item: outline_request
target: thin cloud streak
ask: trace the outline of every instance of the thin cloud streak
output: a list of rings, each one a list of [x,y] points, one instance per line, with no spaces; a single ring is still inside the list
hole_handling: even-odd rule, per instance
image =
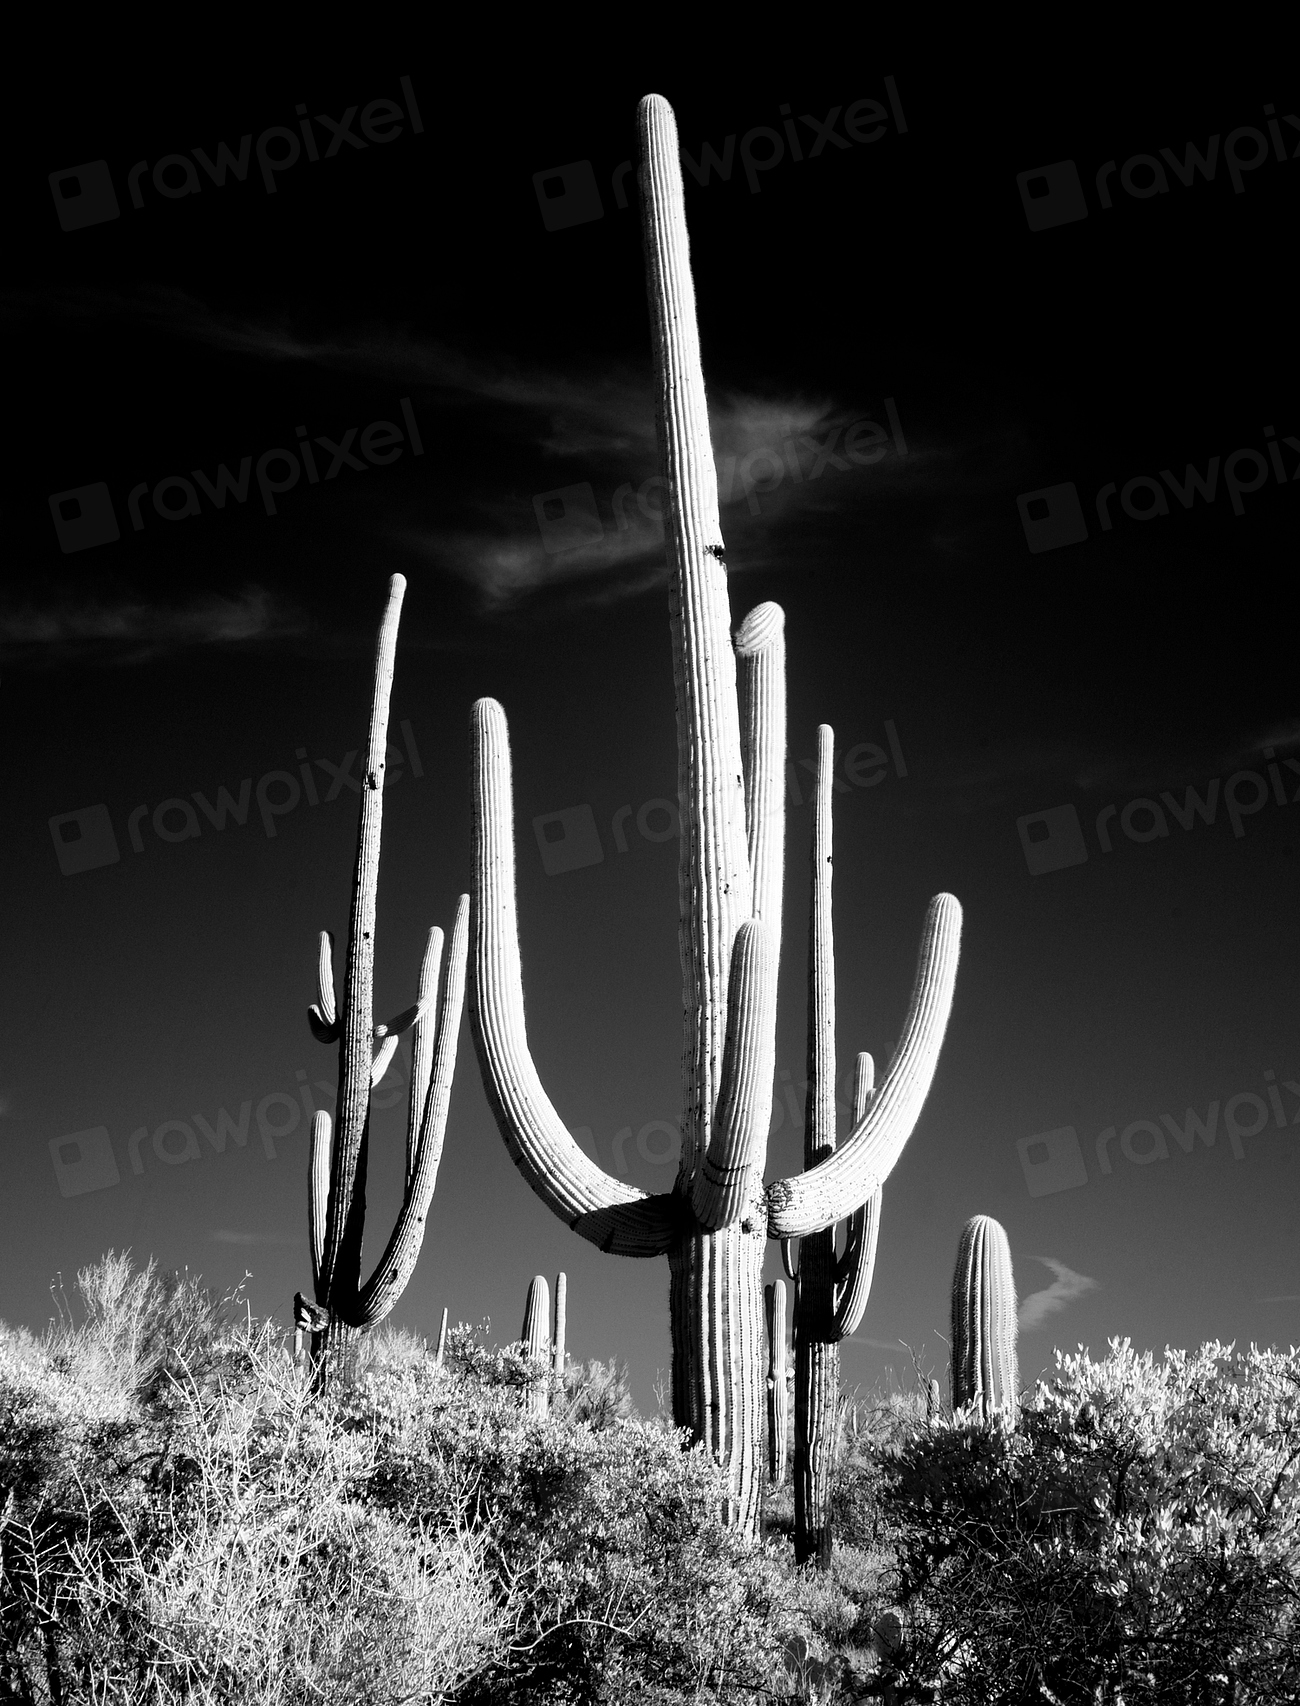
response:
[[[1091,1290],[1099,1289],[1099,1281],[1075,1272],[1062,1263],[1052,1258],[1037,1258],[1053,1271],[1057,1277],[1050,1286],[1027,1296],[1021,1301],[1017,1323],[1022,1332],[1032,1331],[1050,1316],[1064,1309],[1068,1304]]]

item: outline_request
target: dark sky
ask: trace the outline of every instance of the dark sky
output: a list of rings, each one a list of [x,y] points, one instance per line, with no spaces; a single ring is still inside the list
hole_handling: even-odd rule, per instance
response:
[[[680,1100],[673,701],[635,176],[636,99],[654,89],[676,106],[735,618],[770,597],[787,611],[790,755],[803,798],[819,721],[836,729],[836,932],[841,1070],[866,1046],[884,1067],[902,1021],[926,899],[951,889],[967,919],[954,1014],[930,1101],[887,1187],[874,1292],[844,1378],[908,1377],[908,1343],[942,1374],[951,1266],[964,1220],[988,1212],[1007,1227],[1024,1310],[1022,1373],[1048,1368],[1053,1346],[1300,1339],[1300,1048],[1295,1031],[1300,722],[1291,634],[1300,455],[1291,270],[1300,164],[1300,84],[1270,49],[1088,67],[1049,42],[1041,59],[847,43],[830,32],[695,71],[613,41],[597,75],[552,43],[504,49],[489,78],[423,36],[210,66],[196,43],[162,76],[118,47],[110,72],[76,44],[14,98],[7,315],[11,368],[0,674],[6,729],[0,1315],[40,1327],[50,1279],[123,1245],[224,1286],[250,1270],[253,1308],[282,1316],[308,1279],[304,1091],[329,1107],[336,1057],[307,1033],[317,930],[344,935],[357,811],[344,760],[364,743],[374,637],[389,574],[408,576],[392,713],[404,767],[386,802],[375,991],[379,1017],[412,1001],[426,928],[449,923],[469,876],[468,708],[483,693],[503,700],[513,736],[524,973],[534,1054],[555,1103],[607,1167],[664,1190]],[[668,1361],[667,1264],[604,1257],[557,1222],[516,1175],[487,1110],[465,1021],[444,1159],[419,1267],[392,1320],[431,1333],[442,1309],[513,1338],[532,1273],[567,1270],[573,1352],[626,1358],[643,1408]],[[778,1070],[802,1108],[809,813],[790,796]],[[404,1106],[399,1065],[378,1095],[367,1251],[377,1257],[397,1209]],[[799,1166],[801,1134],[787,1107],[770,1141],[770,1177]],[[249,1103],[245,1144],[206,1137]],[[211,822],[245,785],[247,821]]]

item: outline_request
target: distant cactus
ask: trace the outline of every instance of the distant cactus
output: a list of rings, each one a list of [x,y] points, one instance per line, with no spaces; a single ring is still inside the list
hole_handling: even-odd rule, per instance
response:
[[[765,1308],[768,1344],[767,1401],[769,1483],[775,1488],[784,1484],[787,1466],[788,1440],[788,1394],[786,1337],[787,1317],[786,1282],[778,1280],[765,1287]]]
[[[444,1306],[438,1338],[436,1356],[436,1366],[443,1367],[444,1359],[448,1328],[448,1308]]]
[[[942,1402],[940,1385],[937,1378],[931,1377],[926,1387],[926,1413],[927,1421],[933,1421],[939,1418],[942,1413]]]
[[[442,1152],[464,995],[468,944],[468,895],[461,896],[445,965],[441,928],[429,931],[415,1004],[387,1023],[374,1023],[372,1000],[376,907],[389,706],[405,578],[393,575],[379,635],[360,814],[341,1011],[336,1011],[332,935],[321,932],[318,957],[319,1002],[309,1009],[309,1024],[318,1042],[339,1044],[338,1129],[332,1142],[330,1114],[318,1111],[312,1122],[309,1170],[309,1224],[315,1303],[295,1298],[298,1343],[311,1330],[313,1362],[321,1374],[326,1359],[387,1316],[405,1288],[419,1255]],[[383,1076],[405,1030],[413,1032],[403,1203],[386,1249],[369,1280],[361,1284],[371,1090]]]
[[[550,1303],[548,1282],[544,1276],[538,1274],[531,1282],[528,1289],[522,1335],[530,1361],[537,1363],[545,1362],[548,1372],[550,1365]],[[529,1414],[545,1418],[549,1409],[549,1373],[538,1370],[527,1389],[525,1407]]]
[[[1009,1246],[1003,1226],[987,1216],[975,1216],[967,1223],[960,1241],[952,1288],[951,1390],[954,1413],[966,1405],[977,1405],[980,1419],[987,1422],[996,1410],[1013,1421],[1018,1390],[1016,1294]]]
[[[557,1276],[555,1302],[555,1320],[553,1342],[553,1366],[556,1377],[562,1380],[565,1368],[567,1316],[567,1275],[561,1271]]]

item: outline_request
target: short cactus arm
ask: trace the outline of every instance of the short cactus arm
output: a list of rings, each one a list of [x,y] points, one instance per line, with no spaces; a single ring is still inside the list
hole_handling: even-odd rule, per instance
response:
[[[879,1186],[870,1199],[849,1217],[845,1250],[837,1265],[833,1333],[839,1339],[850,1337],[861,1324],[869,1297],[874,1271],[883,1191]],[[855,1065],[853,1093],[853,1118],[855,1126],[866,1116],[874,1093],[874,1064],[871,1054],[860,1052]]]
[[[336,1012],[333,967],[334,938],[331,932],[322,930],[319,935],[318,948],[318,1002],[308,1008],[309,1025],[316,1040],[327,1044],[338,1040],[339,1030]]]
[[[310,1138],[309,1177],[309,1234],[314,1288],[318,1304],[323,1302],[328,1290],[328,1274],[323,1271],[325,1229],[327,1217],[331,1158],[331,1115],[326,1111],[318,1109],[313,1116]]]
[[[769,1235],[780,1239],[808,1235],[852,1214],[887,1179],[915,1125],[932,1081],[951,1009],[960,946],[961,908],[955,897],[943,893],[930,901],[909,1011],[884,1084],[867,1113],[831,1158],[803,1173],[768,1186]]]
[[[370,1328],[387,1315],[404,1290],[417,1262],[436,1183],[447,1122],[458,1035],[463,1011],[468,947],[469,896],[461,895],[440,988],[436,990],[436,1035],[432,1050],[432,1067],[414,1144],[414,1161],[404,1194],[402,1206],[383,1257],[358,1297],[358,1323]],[[423,987],[431,966],[436,977],[441,947],[441,930],[431,932],[421,980]],[[429,1020],[421,1019],[419,1030],[425,1030]],[[412,1149],[412,1137],[408,1131],[408,1156]]]
[[[435,1027],[430,1025],[425,1015],[437,1008],[444,938],[442,930],[435,926],[430,930],[422,963],[418,991],[418,1003],[422,1018],[413,1031],[408,1111],[405,1180],[408,1187],[414,1171],[422,1132],[435,1051]]]
[[[528,1048],[517,924],[510,754],[505,713],[496,701],[484,698],[475,704],[472,715],[473,847],[473,965],[470,1002],[471,1021],[486,1094],[509,1153],[532,1188],[566,1224],[602,1248],[626,1255],[651,1256],[667,1252],[680,1231],[681,1203],[669,1196],[652,1197],[614,1180],[584,1154],[560,1119],[542,1085]]]
[[[786,711],[784,613],[779,605],[767,601],[750,611],[737,632],[734,642],[738,668],[738,695],[744,775],[748,846],[753,885],[753,916],[763,921],[772,933],[774,958],[779,966],[782,923],[785,823]]]
[[[751,920],[739,926],[733,951],[728,996],[728,1019],[718,1108],[706,1156],[693,1188],[692,1203],[700,1225],[711,1232],[736,1221],[761,1190],[775,1070],[776,969],[771,930],[763,921]]]

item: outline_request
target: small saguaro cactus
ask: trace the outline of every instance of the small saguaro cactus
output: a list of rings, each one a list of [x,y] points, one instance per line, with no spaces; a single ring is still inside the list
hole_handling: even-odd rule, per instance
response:
[[[926,1418],[930,1423],[938,1420],[942,1414],[942,1402],[940,1385],[937,1378],[931,1377],[927,1383],[926,1392]]]
[[[768,1454],[768,1473],[770,1486],[783,1486],[787,1467],[788,1433],[787,1328],[787,1298],[785,1281],[779,1280],[765,1286],[765,1309],[768,1343],[767,1398]]]
[[[553,1341],[553,1371],[557,1379],[563,1379],[565,1368],[567,1320],[567,1275],[561,1271],[556,1280],[554,1330]]]
[[[308,1009],[309,1024],[318,1042],[339,1044],[338,1129],[332,1140],[330,1114],[317,1111],[312,1122],[309,1171],[309,1224],[315,1303],[297,1295],[295,1321],[300,1333],[311,1328],[313,1364],[323,1373],[326,1361],[388,1314],[404,1290],[418,1258],[441,1159],[464,996],[468,945],[468,895],[461,896],[445,963],[441,928],[429,930],[415,1004],[387,1023],[374,1023],[372,999],[375,928],[389,706],[405,578],[393,575],[379,633],[354,874],[341,1011],[336,1007],[331,934],[321,932],[318,955],[318,1002]],[[371,1091],[385,1073],[404,1031],[413,1031],[403,1202],[385,1251],[368,1281],[361,1283]]]
[[[525,1407],[529,1414],[546,1417],[549,1407],[549,1387],[547,1375],[551,1363],[550,1303],[548,1282],[544,1276],[538,1274],[530,1283],[527,1294],[522,1336],[529,1358],[535,1364],[546,1363],[546,1371],[538,1369],[526,1390]]]
[[[679,840],[679,948],[684,1002],[682,1152],[674,1189],[653,1197],[608,1175],[585,1155],[548,1097],[529,1050],[517,916],[511,762],[505,711],[495,699],[478,700],[472,715],[474,954],[470,1012],[485,1091],[509,1152],[533,1190],[576,1233],[615,1255],[669,1257],[673,1422],[705,1445],[727,1470],[723,1518],[751,1537],[758,1527],[764,1451],[763,1264],[767,1239],[807,1238],[862,1211],[894,1166],[919,1117],[936,1068],[951,1005],[959,950],[961,909],[951,894],[936,895],[927,913],[910,1007],[882,1089],[836,1153],[792,1178],[764,1181],[772,1096],[784,861],[785,715],[784,614],[771,602],[752,610],[732,637],[727,573],[700,351],[675,118],[667,101],[653,94],[640,102],[642,225],[654,363],[657,440],[665,485],[664,518],[677,731]]]
[[[966,1224],[960,1241],[952,1287],[951,1395],[953,1412],[974,1404],[980,1420],[987,1422],[996,1410],[1013,1422],[1018,1391],[1017,1334],[1017,1306],[1011,1257],[1006,1233],[996,1219],[977,1215]]]
[[[858,1330],[869,1298],[877,1248],[882,1193],[880,1187],[847,1218],[843,1252],[837,1256],[834,1226],[801,1240],[796,1269],[788,1240],[783,1246],[783,1260],[796,1286],[794,1316],[795,1380],[795,1553],[799,1564],[814,1558],[820,1567],[829,1568],[832,1548],[831,1507],[839,1381],[839,1343]],[[808,960],[808,1079],[804,1166],[812,1170],[833,1155],[837,1144],[834,944],[832,926],[832,815],[833,729],[819,726],[811,856],[811,902]],[[874,1064],[871,1054],[862,1051],[855,1062],[852,1115],[856,1127],[870,1109],[874,1091]]]

